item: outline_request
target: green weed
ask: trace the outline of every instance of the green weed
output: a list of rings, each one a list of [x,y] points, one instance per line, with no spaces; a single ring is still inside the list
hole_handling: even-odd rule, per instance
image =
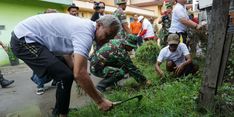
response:
[[[159,79],[154,70],[154,65],[150,65],[138,64],[138,66],[144,74],[148,79],[152,80],[152,85],[148,87],[143,87],[139,89],[135,89],[132,85],[136,85],[135,81],[131,79],[123,87],[119,87],[107,92],[105,92],[105,96],[113,101],[123,100],[141,93],[144,96],[140,103],[135,100],[130,101],[116,107],[112,110],[108,112],[104,113],[99,111],[95,105],[96,104],[91,104],[88,106],[78,109],[78,111],[74,111],[70,112],[69,116],[72,117],[78,117],[76,116],[83,117],[87,116],[90,117],[147,117],[153,117],[164,116],[168,117],[185,116],[202,116],[196,110],[196,101],[199,89],[200,83],[201,85],[201,80],[199,75],[195,76],[190,75],[179,79],[172,78],[167,82],[160,84]]]

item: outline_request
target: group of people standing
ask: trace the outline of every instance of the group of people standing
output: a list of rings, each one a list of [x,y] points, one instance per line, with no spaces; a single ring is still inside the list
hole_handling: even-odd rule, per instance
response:
[[[172,6],[170,4],[166,6],[167,10],[162,17],[160,21],[161,22],[163,23],[163,26],[160,32],[161,33],[160,38],[162,39],[162,43],[164,47],[160,52],[158,56],[155,68],[159,76],[163,77],[164,73],[160,67],[161,63],[165,60],[166,60],[166,67],[167,71],[172,72],[174,72],[176,76],[187,75],[190,73],[194,73],[198,70],[198,66],[193,64],[191,55],[189,51],[189,41],[187,37],[187,32],[188,28],[192,28],[196,30],[198,30],[203,26],[189,18],[188,12],[186,6],[187,0],[175,0],[176,3],[173,9],[174,10],[171,10]]]

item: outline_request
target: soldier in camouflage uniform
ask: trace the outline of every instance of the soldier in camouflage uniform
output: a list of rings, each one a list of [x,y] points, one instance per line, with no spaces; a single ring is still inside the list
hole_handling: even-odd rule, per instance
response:
[[[119,32],[116,36],[115,38],[118,39],[125,39],[127,35],[127,34],[131,34],[131,31],[129,27],[128,26],[127,18],[125,13],[124,10],[126,9],[126,5],[127,1],[125,0],[116,0],[116,5],[117,3],[118,7],[114,12],[113,15],[117,17],[122,25],[122,26]]]
[[[162,15],[160,22],[159,20],[159,24],[162,23],[162,27],[159,32],[159,36],[158,36],[160,39],[160,45],[163,47],[167,45],[167,38],[169,34],[169,30],[171,23],[171,17],[172,5],[168,3],[168,4],[165,5],[167,10],[167,11],[164,12],[163,17]]]
[[[135,35],[128,34],[126,39],[115,39],[111,40],[106,44],[101,47],[98,51],[96,51],[92,57],[90,65],[90,70],[92,74],[98,77],[105,78],[99,82],[96,88],[100,91],[105,91],[107,87],[114,85],[120,80],[124,78],[127,73],[135,79],[138,83],[145,84],[147,80],[146,79],[143,75],[133,63],[128,53],[130,51],[134,48],[136,48],[137,40]]]

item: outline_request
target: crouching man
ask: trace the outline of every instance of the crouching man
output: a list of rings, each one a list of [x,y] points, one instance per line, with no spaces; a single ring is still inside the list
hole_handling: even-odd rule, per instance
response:
[[[162,77],[164,76],[164,72],[161,70],[160,66],[163,61],[166,60],[166,70],[170,72],[174,72],[176,76],[187,75],[190,73],[196,73],[196,72],[198,69],[199,68],[192,63],[192,59],[187,47],[184,43],[180,43],[179,36],[176,34],[169,34],[167,42],[168,42],[168,46],[164,47],[160,52],[155,66],[156,72]]]
[[[148,83],[145,77],[132,62],[130,57],[127,53],[138,46],[136,46],[137,42],[137,37],[133,35],[129,34],[128,34],[125,40],[117,39],[110,40],[110,42],[104,45],[97,51],[92,55],[91,63],[90,68],[91,73],[98,77],[105,78],[99,82],[96,88],[100,91],[105,91],[107,87],[114,85],[116,83],[125,77],[125,74],[129,73],[129,75],[133,77],[137,82],[143,84]]]
[[[73,78],[96,103],[100,110],[106,111],[110,110],[113,106],[112,102],[105,98],[101,96],[94,86],[88,74],[87,69],[87,57],[93,41],[96,41],[97,45],[103,45],[115,36],[120,28],[120,24],[118,20],[111,15],[106,15],[99,19],[95,23],[91,21],[78,18],[71,15],[60,13],[51,13],[47,14],[42,14],[31,17],[19,23],[15,28],[12,34],[11,41],[11,46],[13,51],[16,56],[24,61],[39,77],[44,76],[52,77],[58,81],[57,85],[55,109],[53,114],[55,115],[59,114],[62,117],[67,117],[69,106],[71,89],[73,80]],[[61,61],[56,55],[67,55],[66,62]]]

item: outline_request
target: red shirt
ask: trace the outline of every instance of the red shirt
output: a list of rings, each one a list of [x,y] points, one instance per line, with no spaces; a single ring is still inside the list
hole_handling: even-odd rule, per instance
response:
[[[198,24],[199,24],[199,21],[197,17],[195,17],[191,20],[194,22]]]

